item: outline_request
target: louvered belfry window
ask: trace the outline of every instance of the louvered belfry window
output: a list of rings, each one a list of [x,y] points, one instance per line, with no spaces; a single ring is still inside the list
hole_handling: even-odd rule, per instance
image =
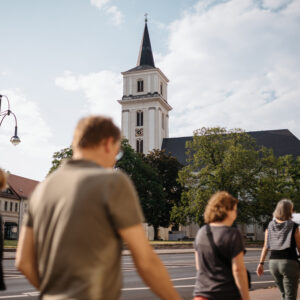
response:
[[[144,81],[140,79],[140,80],[137,81],[137,92],[143,92],[144,90]]]

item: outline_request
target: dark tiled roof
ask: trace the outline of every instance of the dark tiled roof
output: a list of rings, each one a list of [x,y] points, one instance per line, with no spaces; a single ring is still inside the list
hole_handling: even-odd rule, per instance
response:
[[[35,188],[39,182],[40,181],[37,181],[26,178],[12,174],[9,174],[8,179],[8,186],[21,198],[28,198]]]
[[[300,143],[299,139],[295,136],[287,129],[280,130],[256,131],[250,132],[246,132],[254,138],[255,138],[258,145],[273,149],[274,153],[277,157],[279,156],[291,154],[295,157],[300,156]],[[190,141],[194,138],[190,135],[189,137],[167,138],[163,139],[162,148],[167,152],[165,153],[170,153],[177,158],[177,159],[181,164],[185,165],[187,164],[186,159],[185,149],[186,141]]]

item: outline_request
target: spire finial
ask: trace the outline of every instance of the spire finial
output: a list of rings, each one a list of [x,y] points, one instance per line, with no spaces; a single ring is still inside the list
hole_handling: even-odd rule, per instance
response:
[[[148,13],[146,13],[144,14],[145,18],[145,23],[149,22],[148,21],[148,17],[147,19],[148,16]]]

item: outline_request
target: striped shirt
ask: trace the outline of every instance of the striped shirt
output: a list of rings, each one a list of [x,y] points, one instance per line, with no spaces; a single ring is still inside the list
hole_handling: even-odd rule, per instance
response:
[[[273,220],[269,223],[268,228],[267,248],[271,250],[283,250],[291,247],[292,235],[293,229],[295,225],[294,221],[288,220],[287,221],[280,223],[276,222],[276,220]]]

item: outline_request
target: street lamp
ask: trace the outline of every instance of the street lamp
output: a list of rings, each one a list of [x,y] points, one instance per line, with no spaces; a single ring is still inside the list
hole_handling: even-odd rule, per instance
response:
[[[14,134],[11,138],[10,141],[14,146],[18,145],[21,141],[17,134],[18,127],[17,124],[17,119],[15,115],[10,109],[10,103],[8,97],[4,95],[0,95],[0,128],[2,124],[2,123],[6,116],[13,115],[15,120],[15,129]],[[4,98],[6,98],[7,102],[8,109],[3,111],[1,111],[1,106],[3,97]]]

